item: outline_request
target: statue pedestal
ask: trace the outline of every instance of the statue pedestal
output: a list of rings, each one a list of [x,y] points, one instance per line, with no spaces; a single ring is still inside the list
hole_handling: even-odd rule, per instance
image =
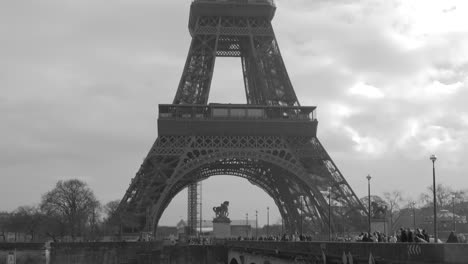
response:
[[[231,221],[227,218],[223,219],[214,219],[213,222],[213,236],[216,238],[230,238],[231,236],[231,227],[230,225]]]

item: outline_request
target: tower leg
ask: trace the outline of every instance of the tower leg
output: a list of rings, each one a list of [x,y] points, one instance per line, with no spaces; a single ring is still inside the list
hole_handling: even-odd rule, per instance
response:
[[[173,104],[207,104],[214,69],[218,39],[218,35],[200,35],[193,38],[193,39],[184,69]]]

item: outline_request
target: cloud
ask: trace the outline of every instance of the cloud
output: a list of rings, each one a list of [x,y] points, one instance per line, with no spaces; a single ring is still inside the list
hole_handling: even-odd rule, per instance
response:
[[[460,82],[455,83],[451,84],[444,84],[439,81],[435,81],[429,85],[426,89],[427,96],[431,97],[446,96],[454,95],[458,91],[462,88],[464,84]]]
[[[386,147],[384,143],[378,139],[373,137],[360,135],[356,130],[350,127],[343,127],[349,136],[355,144],[354,148],[356,152],[365,154],[369,155],[365,158],[380,158],[381,155],[384,154]]]
[[[385,96],[383,92],[377,88],[373,86],[363,83],[357,83],[357,84],[350,88],[349,93],[355,95],[363,96],[372,99],[377,99],[382,98]]]

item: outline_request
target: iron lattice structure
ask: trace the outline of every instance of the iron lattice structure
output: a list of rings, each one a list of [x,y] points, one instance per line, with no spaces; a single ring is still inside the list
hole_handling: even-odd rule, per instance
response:
[[[315,115],[315,107],[301,107],[298,101],[285,67],[271,24],[276,8],[272,1],[264,0],[197,0],[192,3],[189,24],[192,41],[182,76],[173,104],[159,106],[158,137],[122,199],[119,209],[127,220],[141,227],[150,226],[154,231],[162,214],[173,198],[182,190],[212,176],[221,175],[231,175],[245,178],[263,190],[273,198],[283,218],[287,232],[301,232],[303,220],[313,224],[315,228],[328,228],[329,207],[326,190],[331,187],[334,204],[334,215],[346,220],[360,221],[365,209],[316,136],[317,122]],[[247,103],[243,105],[207,104],[216,57],[241,57]],[[147,209],[150,213],[151,224],[145,223]]]
[[[201,212],[198,208],[199,202],[199,196],[198,185],[197,183],[193,183],[188,186],[188,194],[187,215],[187,226],[188,228],[187,233],[190,235],[194,235],[197,233],[195,232],[197,225],[198,217],[198,213]]]

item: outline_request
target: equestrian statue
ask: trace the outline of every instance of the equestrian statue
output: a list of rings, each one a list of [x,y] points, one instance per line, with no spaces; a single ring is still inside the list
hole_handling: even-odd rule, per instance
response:
[[[229,204],[229,201],[225,201],[225,202],[221,204],[221,205],[217,207],[213,207],[213,211],[214,211],[216,215],[215,220],[229,220],[228,216],[229,216],[228,208]]]

